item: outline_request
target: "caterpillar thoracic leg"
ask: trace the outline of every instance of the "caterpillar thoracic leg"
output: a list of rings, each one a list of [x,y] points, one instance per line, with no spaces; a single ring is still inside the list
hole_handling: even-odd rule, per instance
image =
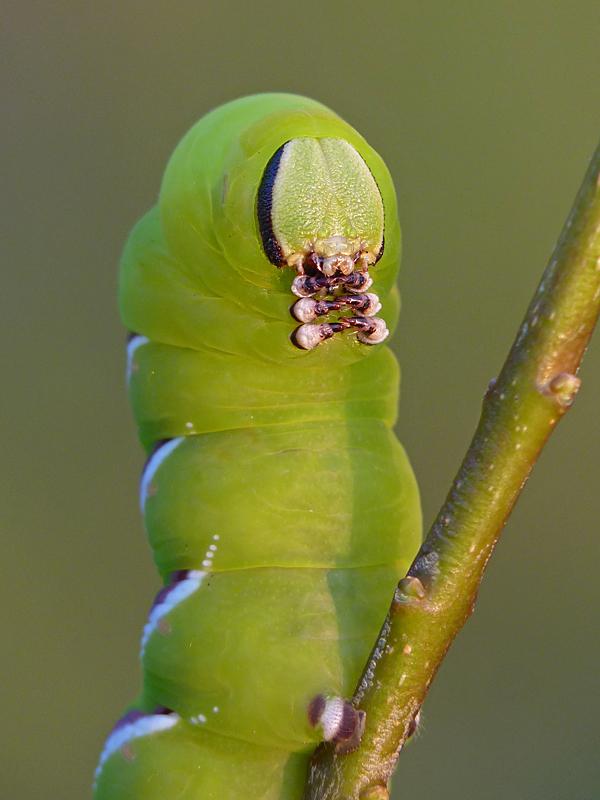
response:
[[[369,293],[344,296],[337,296],[332,300],[315,300],[311,298],[302,298],[295,303],[292,309],[293,316],[300,322],[308,322],[332,312],[348,308],[364,316],[374,316],[382,307],[376,294]]]
[[[357,337],[362,343],[372,345],[382,343],[389,334],[386,324],[382,319],[374,317],[370,318],[362,317],[342,317],[335,322],[327,322],[315,324],[307,323],[297,328],[293,335],[296,345],[302,349],[309,350],[338,333],[354,328],[358,331]]]
[[[310,276],[306,275],[300,275],[296,277],[292,283],[292,292],[299,297],[308,297],[313,296],[319,292],[324,291],[329,294],[336,288],[341,286],[349,291],[358,293],[367,291],[371,286],[373,282],[368,272],[354,272],[347,276],[341,275],[330,277],[320,274]]]

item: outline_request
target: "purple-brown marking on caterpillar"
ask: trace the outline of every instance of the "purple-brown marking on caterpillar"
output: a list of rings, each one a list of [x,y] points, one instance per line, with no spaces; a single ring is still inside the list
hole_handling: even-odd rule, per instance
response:
[[[307,710],[309,722],[312,727],[316,727],[322,715],[325,708],[326,700],[325,695],[319,694],[310,702]]]

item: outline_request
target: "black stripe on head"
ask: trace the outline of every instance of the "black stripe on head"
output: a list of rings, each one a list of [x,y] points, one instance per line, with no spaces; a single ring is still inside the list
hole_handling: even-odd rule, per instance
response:
[[[383,256],[385,244],[385,235],[383,235],[382,240],[381,246],[376,258],[375,263],[377,263],[381,258]]]
[[[264,251],[270,262],[281,267],[284,263],[282,251],[273,229],[272,218],[272,202],[273,188],[278,172],[286,142],[276,151],[267,164],[257,194],[256,212]]]

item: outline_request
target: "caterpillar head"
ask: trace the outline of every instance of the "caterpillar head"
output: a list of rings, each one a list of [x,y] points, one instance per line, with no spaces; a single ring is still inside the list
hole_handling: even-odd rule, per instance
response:
[[[293,267],[298,273],[291,290],[302,299],[295,304],[291,315],[304,323],[307,298],[318,296],[311,304],[311,315],[329,317],[322,322],[305,324],[295,331],[293,342],[302,349],[312,349],[326,339],[349,328],[357,329],[359,342],[376,345],[387,337],[388,331],[382,320],[370,319],[380,306],[377,296],[361,294],[370,282],[367,270],[380,259],[384,246],[384,205],[379,188],[365,161],[349,142],[338,138],[300,137],[286,142],[273,155],[266,166],[257,195],[257,217],[264,251],[272,264]],[[348,310],[359,316],[341,315],[337,312]]]
[[[364,160],[352,145],[343,139],[303,137],[290,140],[278,149],[267,164],[257,196],[257,213],[264,250],[270,261],[278,266],[290,265],[300,272],[313,268],[328,276],[351,273],[356,266],[364,270],[377,261],[383,253],[384,221],[383,201],[376,182]]]
[[[346,123],[319,103],[291,95],[259,95],[223,106],[207,115],[188,132],[176,149],[165,172],[159,199],[159,231],[176,269],[191,288],[219,301],[248,324],[227,326],[236,348],[285,360],[299,356],[289,339],[306,351],[332,336],[337,344],[321,349],[320,359],[356,361],[364,357],[367,346],[383,340],[398,316],[399,304],[395,278],[399,263],[401,237],[393,182],[380,156]],[[290,292],[301,298],[314,298],[315,304],[304,303],[292,314],[297,322],[318,327],[299,331],[289,326]],[[371,315],[381,300],[383,322],[376,323]],[[306,320],[306,305],[313,320]],[[365,295],[376,292],[379,300]]]

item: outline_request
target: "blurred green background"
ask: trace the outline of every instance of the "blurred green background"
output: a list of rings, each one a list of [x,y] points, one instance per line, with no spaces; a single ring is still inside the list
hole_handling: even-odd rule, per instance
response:
[[[599,10],[597,1],[329,3],[155,2],[10,2],[5,17],[3,53],[7,65],[5,223],[2,308],[4,477],[1,484],[3,537],[0,797],[9,799],[86,798],[104,734],[138,688],[137,643],[157,582],[138,516],[136,492],[142,457],[123,390],[124,338],[115,306],[116,266],[127,231],[154,199],[166,160],[177,141],[196,118],[223,101],[254,91],[291,90],[317,97],[352,122],[385,157],[397,184],[406,244],[401,282],[404,310],[395,345],[404,367],[400,430],[421,483],[426,523],[439,507],[476,423],[483,391],[502,361],[578,187],[600,127]],[[600,341],[595,341],[583,369],[583,392],[541,459],[491,565],[474,615],[447,658],[426,703],[421,735],[402,757],[395,784],[397,798],[588,800],[600,797],[598,583],[600,495]]]

